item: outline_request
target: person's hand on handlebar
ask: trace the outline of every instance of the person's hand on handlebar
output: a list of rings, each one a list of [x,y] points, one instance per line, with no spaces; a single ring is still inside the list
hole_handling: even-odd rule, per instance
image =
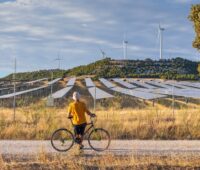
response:
[[[70,115],[69,114],[68,119],[72,119],[74,117]]]
[[[92,113],[90,113],[90,117],[96,117],[96,114]]]

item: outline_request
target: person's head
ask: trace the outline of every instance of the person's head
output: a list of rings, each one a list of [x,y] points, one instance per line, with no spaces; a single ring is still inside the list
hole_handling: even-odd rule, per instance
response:
[[[79,92],[74,92],[73,95],[73,100],[75,101],[79,101],[80,100],[80,96]]]

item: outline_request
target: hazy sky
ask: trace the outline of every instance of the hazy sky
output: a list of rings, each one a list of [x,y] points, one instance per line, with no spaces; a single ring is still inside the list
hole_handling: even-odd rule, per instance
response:
[[[142,59],[146,58],[159,59],[159,53],[158,28],[159,21],[166,30],[164,32],[164,58],[182,57],[194,60],[200,60],[200,55],[196,50],[192,48],[192,41],[194,38],[194,32],[192,24],[187,18],[192,4],[196,4],[200,0],[0,0],[0,77],[13,72],[13,61],[14,55],[17,59],[17,72],[54,68],[58,68],[58,62],[54,60],[60,55],[62,59],[60,67],[65,69],[80,65],[89,63],[102,58],[101,49],[106,52],[107,56],[117,59],[123,58],[122,42],[125,34],[128,41],[128,59]]]

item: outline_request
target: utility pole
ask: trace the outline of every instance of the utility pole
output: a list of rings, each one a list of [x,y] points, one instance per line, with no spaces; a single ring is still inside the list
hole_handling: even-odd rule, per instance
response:
[[[51,83],[51,96],[52,98],[53,88],[53,83]],[[51,81],[53,81],[53,71],[52,69],[51,76]]]
[[[12,91],[14,91],[13,106],[13,120],[15,123],[16,115],[16,56],[14,59],[14,67],[13,80],[14,88],[13,86],[14,90]]]
[[[58,54],[58,58],[54,59],[57,61],[58,61],[58,68],[60,71],[60,61],[63,59],[60,58],[60,54]]]
[[[94,113],[96,113],[96,84],[94,87],[95,92],[94,101]]]

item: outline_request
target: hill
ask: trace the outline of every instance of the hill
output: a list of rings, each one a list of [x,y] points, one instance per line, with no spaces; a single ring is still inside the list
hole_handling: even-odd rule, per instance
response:
[[[108,78],[117,77],[133,77],[137,78],[141,77],[142,78],[152,78],[175,79],[190,79],[195,80],[193,79],[198,79],[198,73],[197,69],[198,67],[198,63],[196,62],[180,58],[169,59],[161,60],[157,60],[159,61],[149,59],[141,60],[113,60],[109,58],[105,58],[107,59],[100,60],[90,64],[83,66],[76,67],[72,69],[70,69],[65,72],[65,76],[69,76],[76,75],[74,76],[89,75],[95,75],[95,77],[104,77]]]
[[[75,76],[92,75],[96,78],[103,77],[107,78],[118,77],[123,77],[146,78],[158,78],[167,79],[190,80],[194,80],[198,79],[198,62],[188,60],[181,58],[168,59],[158,60],[144,59],[146,60],[114,60],[110,58],[106,58],[89,64],[76,67],[66,70],[43,70],[30,72],[18,73],[16,75],[16,80],[31,80],[38,79],[46,77],[50,79],[53,71],[54,75],[54,78],[60,77],[71,76]],[[9,80],[13,79],[12,78],[12,73],[3,79]]]
[[[16,74],[16,80],[22,81],[37,80],[35,79],[46,78],[51,79],[52,77],[52,72],[53,74],[53,78],[55,78],[62,77],[64,72],[66,72],[66,70],[53,69],[51,70],[43,70],[28,72],[21,72]],[[13,79],[13,74],[11,74],[1,79],[0,80],[5,80],[9,81]]]

